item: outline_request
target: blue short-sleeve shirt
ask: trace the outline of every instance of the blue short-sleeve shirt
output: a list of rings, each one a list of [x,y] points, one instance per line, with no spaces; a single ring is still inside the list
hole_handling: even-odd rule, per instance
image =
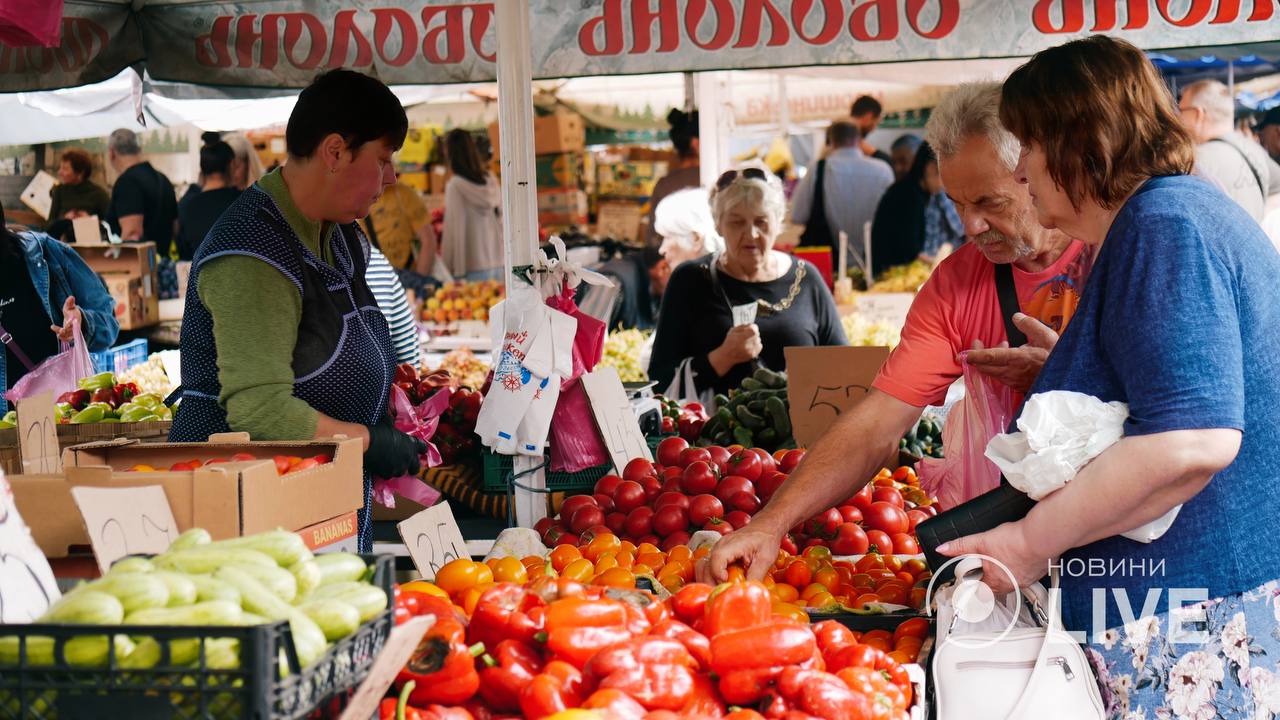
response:
[[[1255,221],[1224,194],[1197,177],[1177,176],[1150,179],[1123,206],[1103,243],[1077,311],[1030,391],[1071,390],[1130,405],[1125,435],[1144,435],[1177,430],[1226,428],[1242,430],[1242,445],[1236,460],[1184,506],[1165,536],[1147,545],[1116,536],[1070,551],[1063,559],[1064,621],[1068,628],[1093,633],[1138,617],[1159,589],[1155,613],[1170,611],[1170,590],[1212,598],[1248,590],[1280,576],[1280,445],[1280,256]],[[1096,623],[1098,587],[1105,589],[1105,625]],[[1112,481],[1145,483],[1142,467]]]

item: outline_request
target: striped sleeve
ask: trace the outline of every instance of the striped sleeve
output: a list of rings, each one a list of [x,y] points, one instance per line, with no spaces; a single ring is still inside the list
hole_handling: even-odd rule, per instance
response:
[[[418,365],[420,358],[417,324],[412,311],[408,304],[403,286],[384,255],[376,248],[370,247],[371,253],[366,275],[366,280],[388,322],[397,362]]]

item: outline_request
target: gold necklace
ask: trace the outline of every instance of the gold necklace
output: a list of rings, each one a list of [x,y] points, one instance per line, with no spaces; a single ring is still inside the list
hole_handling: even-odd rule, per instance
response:
[[[795,279],[791,285],[786,296],[777,303],[771,303],[761,299],[756,301],[759,310],[766,314],[776,314],[786,311],[791,307],[799,293],[807,272],[806,265],[798,259],[793,258],[792,262],[797,263]],[[727,255],[722,255],[719,260],[727,272],[729,268]],[[782,276],[772,278],[774,279],[759,282],[774,282]],[[772,254],[768,259],[773,260]]]

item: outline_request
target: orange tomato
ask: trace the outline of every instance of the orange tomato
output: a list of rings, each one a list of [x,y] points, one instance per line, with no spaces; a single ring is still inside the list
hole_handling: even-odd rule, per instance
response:
[[[550,558],[553,569],[557,572],[561,572],[572,562],[583,557],[578,548],[567,544],[562,544],[554,548],[550,554]]]
[[[644,553],[637,553],[636,558],[636,563],[646,565],[653,568],[658,568],[666,563],[666,558],[664,554],[660,552],[646,552]]]
[[[493,573],[493,577],[496,582],[510,582],[518,584],[523,584],[528,581],[528,570],[520,561],[513,557],[503,557],[496,560],[490,567]]]
[[[904,560],[898,556],[890,554],[883,557],[884,568],[896,573],[903,570],[904,564]]]
[[[693,559],[697,560],[706,557],[710,554],[711,548],[709,545],[703,545],[693,552]]]
[[[854,600],[853,607],[860,608],[869,603],[877,603],[881,602],[879,595],[872,593],[863,593]]]
[[[635,557],[633,553],[628,551],[622,550],[615,555],[618,567],[629,569],[635,564]]]
[[[670,550],[667,554],[668,562],[680,561],[685,562],[691,562],[694,558],[693,552],[685,545],[678,545]]]
[[[794,559],[787,565],[782,577],[786,583],[798,588],[807,586],[811,581],[813,572],[803,559]]]
[[[827,587],[821,584],[815,582],[807,585],[800,593],[800,598],[806,600],[819,593],[827,593],[828,591]]]
[[[654,569],[645,564],[637,562],[631,567],[631,571],[635,576],[648,575],[654,575]]]
[[[793,586],[788,584],[778,583],[772,588],[772,592],[775,597],[782,602],[793,602],[799,599],[800,595],[799,591]]]
[[[772,606],[772,614],[793,620],[802,623],[807,623],[811,620],[803,608],[798,605],[787,602],[775,602]]]
[[[802,554],[804,558],[816,558],[819,560],[831,561],[832,555],[831,549],[825,546],[816,545],[805,548]]]
[[[595,572],[598,574],[612,568],[620,567],[616,556],[610,554],[606,554],[595,561]]]
[[[896,642],[904,638],[910,638],[923,639],[929,634],[929,621],[925,618],[911,618],[900,623],[893,633],[893,637]]]
[[[924,560],[919,558],[914,558],[904,562],[902,570],[910,573],[914,576],[919,576],[928,571],[928,567]]]
[[[892,474],[892,478],[900,482],[905,480],[908,476],[908,474],[914,474],[910,467],[906,466],[899,466]]]
[[[619,548],[620,552],[629,552],[633,554],[636,554],[637,549],[636,545],[629,540],[623,540],[620,544]]]
[[[638,557],[639,556],[644,554],[661,552],[658,547],[650,543],[644,542],[646,543],[641,543],[637,546],[635,551]]]
[[[909,600],[908,604],[913,608],[920,609],[924,607],[927,594],[926,588],[913,588],[909,593]]]
[[[909,587],[915,584],[916,578],[911,573],[904,571],[897,572],[896,576],[905,586]]]
[[[621,546],[621,541],[617,536],[610,533],[606,533],[596,536],[582,551],[582,556],[589,560],[596,561],[607,552],[611,552],[615,553],[619,551]]]
[[[826,591],[815,594],[806,600],[806,606],[814,608],[824,608],[837,602],[832,594]]]
[[[902,651],[894,650],[887,652],[887,656],[895,660],[901,664],[908,664],[914,662],[915,658],[913,655]]]
[[[593,585],[623,589],[635,589],[635,576],[630,570],[620,567],[616,567],[607,570],[596,575],[592,582]]]
[[[909,591],[903,588],[896,586],[878,589],[877,592],[883,602],[898,605],[907,605],[909,598]]]
[[[493,583],[487,583],[475,586],[463,591],[461,601],[459,605],[464,611],[469,616],[473,614],[478,603],[479,598],[488,588],[493,586]]]
[[[836,588],[840,583],[840,578],[839,574],[835,568],[830,568],[824,567],[816,572],[813,577],[813,582],[821,584],[828,588]]]
[[[880,638],[887,642],[892,642],[892,634],[890,631],[881,629],[876,629],[870,631],[864,632],[861,642],[865,644],[875,639]]]
[[[451,596],[456,595],[484,582],[492,582],[493,578],[492,571],[485,565],[466,558],[461,558],[451,561],[438,570],[434,583]]]
[[[866,573],[874,569],[882,569],[884,566],[884,557],[876,552],[865,555],[856,562],[855,567],[859,573]]]
[[[849,583],[852,587],[860,589],[870,589],[874,587],[875,583],[874,579],[870,575],[863,573],[859,573],[854,575],[850,578]]]
[[[586,582],[592,578],[596,573],[592,563],[588,560],[584,558],[580,558],[571,562],[560,571],[560,577],[579,582]]]
[[[433,583],[423,580],[417,580],[399,585],[401,591],[412,592],[419,592],[449,600],[449,594],[437,585]]]
[[[668,592],[675,593],[685,586],[685,581],[677,575],[667,575],[657,579]]]
[[[774,569],[784,569],[790,561],[792,556],[784,550],[779,549],[777,557],[775,560],[774,565]]]

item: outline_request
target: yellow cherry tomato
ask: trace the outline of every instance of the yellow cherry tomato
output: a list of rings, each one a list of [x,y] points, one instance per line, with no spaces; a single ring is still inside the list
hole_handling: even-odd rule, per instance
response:
[[[593,585],[623,589],[635,589],[635,576],[630,570],[620,567],[614,567],[596,575],[592,582]]]
[[[579,558],[566,565],[560,572],[560,577],[579,582],[588,582],[596,573],[594,567],[590,560],[583,558]]]
[[[525,566],[517,559],[513,557],[505,557],[496,560],[490,567],[493,573],[493,577],[496,582],[509,582],[523,584],[529,580],[529,573]]]
[[[449,595],[446,591],[435,584],[424,580],[416,580],[400,585],[401,591],[410,592],[418,592],[443,598],[444,599],[449,599]]]
[[[772,614],[797,621],[803,623],[809,623],[809,617],[805,610],[799,606],[791,603],[783,602],[775,602],[772,606]]]
[[[492,572],[486,565],[464,558],[459,558],[446,564],[436,573],[435,584],[452,596],[456,595],[481,583],[494,581]]]

